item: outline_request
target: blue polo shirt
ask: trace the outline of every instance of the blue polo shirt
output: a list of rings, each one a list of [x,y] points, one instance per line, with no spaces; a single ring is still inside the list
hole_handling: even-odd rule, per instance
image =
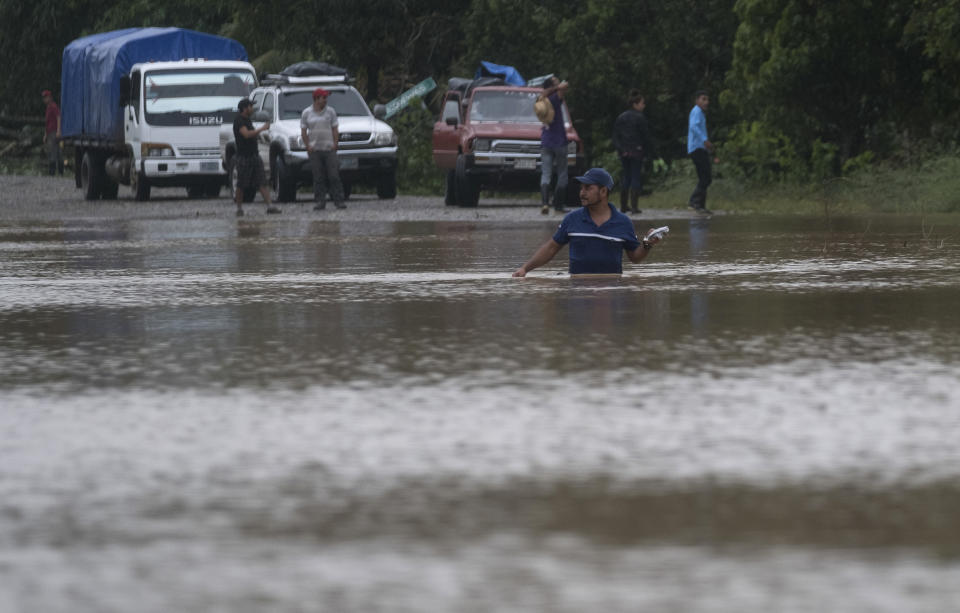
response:
[[[553,238],[556,243],[563,245],[570,243],[569,261],[569,274],[622,274],[622,254],[623,250],[632,251],[641,245],[637,236],[631,219],[609,204],[611,211],[611,217],[599,227],[593,222],[587,207],[581,207],[565,216]]]

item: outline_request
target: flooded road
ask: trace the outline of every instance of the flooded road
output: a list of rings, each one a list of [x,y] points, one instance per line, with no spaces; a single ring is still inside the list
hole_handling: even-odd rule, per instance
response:
[[[233,218],[227,200],[84,204],[75,193],[10,196],[7,188],[0,222],[0,611],[426,611],[943,612],[960,603],[960,218],[811,219],[784,217],[690,219],[685,211],[646,212],[636,226],[671,225],[670,237],[620,278],[569,279],[565,254],[523,280],[509,277],[558,222],[516,202],[470,210],[445,208],[440,199],[352,200],[348,210],[320,216],[304,204],[288,205],[282,216]]]

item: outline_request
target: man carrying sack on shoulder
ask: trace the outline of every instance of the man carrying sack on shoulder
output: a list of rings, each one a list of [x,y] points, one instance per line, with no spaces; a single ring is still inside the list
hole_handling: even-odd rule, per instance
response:
[[[562,108],[563,100],[569,84],[565,81],[559,83],[557,78],[552,76],[544,81],[543,90],[535,102],[534,107],[538,117],[544,125],[541,132],[541,180],[540,184],[542,208],[540,213],[547,214],[550,209],[550,185],[554,174],[556,174],[556,186],[554,194],[553,209],[559,213],[565,212],[564,197],[568,182],[567,169],[567,139]]]

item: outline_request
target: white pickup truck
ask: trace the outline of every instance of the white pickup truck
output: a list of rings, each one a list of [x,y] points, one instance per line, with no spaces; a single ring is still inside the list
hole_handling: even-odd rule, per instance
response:
[[[373,185],[380,199],[392,199],[396,197],[397,138],[392,128],[377,117],[382,117],[382,106],[378,105],[374,115],[358,91],[348,83],[346,76],[301,76],[267,75],[250,96],[254,109],[252,120],[256,128],[266,121],[271,121],[270,129],[260,134],[258,144],[259,152],[269,176],[274,198],[279,202],[296,201],[298,187],[312,184],[312,177],[306,149],[301,137],[300,120],[302,111],[312,104],[312,92],[319,86],[331,92],[327,103],[337,111],[339,125],[338,159],[345,196],[349,196],[355,184]],[[224,124],[220,131],[220,149],[223,166],[231,175],[231,184],[235,184],[232,161],[236,148],[232,126]],[[244,199],[252,199],[254,195],[251,190]]]

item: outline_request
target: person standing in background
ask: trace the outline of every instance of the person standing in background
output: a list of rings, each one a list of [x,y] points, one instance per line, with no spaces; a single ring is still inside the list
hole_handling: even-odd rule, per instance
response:
[[[308,153],[312,171],[315,203],[314,210],[325,210],[328,187],[337,209],[345,209],[342,183],[339,174],[339,164],[337,151],[339,137],[337,112],[326,103],[330,92],[322,88],[316,88],[313,93],[313,104],[302,111],[301,118],[301,137]]]
[[[60,147],[61,127],[61,115],[60,110],[54,99],[50,90],[43,90],[41,94],[45,107],[45,135],[44,142],[47,156],[48,168],[48,174],[52,176],[58,173],[63,176],[64,166],[62,152]]]
[[[697,173],[698,183],[689,200],[689,206],[694,209],[697,213],[707,215],[712,214],[706,207],[707,189],[712,182],[711,157],[714,148],[708,137],[705,113],[710,103],[708,92],[701,90],[695,93],[695,106],[690,110],[688,125],[687,150],[695,166]]]
[[[543,84],[543,90],[536,100],[547,100],[553,106],[553,116],[551,121],[543,126],[541,133],[541,180],[540,184],[542,208],[541,212],[546,215],[549,211],[551,177],[556,174],[556,185],[554,193],[553,207],[556,212],[561,213],[565,212],[564,196],[568,182],[567,145],[568,143],[563,111],[563,100],[569,84],[565,81],[559,83],[556,77],[550,77]]]
[[[646,117],[643,112],[645,108],[645,99],[638,89],[632,89],[628,94],[629,108],[618,116],[615,122],[612,140],[622,163],[623,177],[621,182],[620,211],[624,213],[639,213],[638,200],[642,192],[643,166],[646,157],[654,155],[653,146]]]
[[[272,204],[262,161],[258,152],[257,136],[270,128],[270,121],[265,122],[260,128],[254,128],[251,118],[253,114],[253,103],[247,98],[243,98],[238,104],[238,114],[234,119],[233,130],[236,146],[236,154],[233,160],[237,170],[237,181],[235,187],[236,216],[244,216],[242,205],[245,191],[249,189],[258,189],[266,202],[268,214],[278,214],[282,211]]]

